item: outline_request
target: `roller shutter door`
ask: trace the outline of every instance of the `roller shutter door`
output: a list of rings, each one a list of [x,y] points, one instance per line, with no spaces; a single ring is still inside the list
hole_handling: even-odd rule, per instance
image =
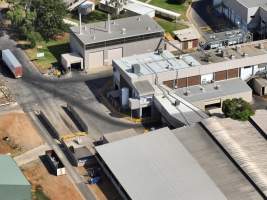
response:
[[[89,67],[92,68],[100,67],[104,65],[104,51],[97,51],[99,52],[95,52],[89,53]]]
[[[193,41],[193,48],[199,47],[198,46],[198,40],[196,39],[194,40]]]
[[[178,79],[177,82],[177,87],[180,88],[187,87],[187,78],[180,78],[182,79]]]
[[[191,76],[193,77],[188,77],[188,86],[199,85],[200,85],[201,81],[201,76]]]
[[[215,72],[215,81],[226,80],[227,78],[227,71],[226,70],[224,71]]]
[[[171,81],[165,81],[162,83],[170,88],[173,88],[173,80],[169,80]]]
[[[122,54],[122,48],[118,48],[114,49],[108,50],[108,65],[112,65],[112,61],[113,59],[117,59],[122,58],[122,56],[123,52]]]
[[[228,70],[227,78],[229,79],[238,77],[239,75],[239,69],[237,68],[233,69]]]

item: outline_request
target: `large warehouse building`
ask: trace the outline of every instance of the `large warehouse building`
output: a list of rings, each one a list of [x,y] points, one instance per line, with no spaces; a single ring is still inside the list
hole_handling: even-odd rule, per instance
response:
[[[30,184],[20,170],[13,159],[9,156],[4,155],[0,155],[0,199],[9,200],[30,200],[31,198],[31,186]]]
[[[241,28],[245,30],[249,30],[253,32],[256,32],[261,35],[262,38],[267,36],[267,31],[266,27],[267,19],[267,10],[266,3],[267,5],[267,0],[213,0],[213,4],[218,11],[228,18],[228,19]]]
[[[121,195],[123,199],[142,200],[160,200],[164,199],[169,200],[193,200],[197,199],[202,200],[217,200],[221,199],[238,200],[263,200],[260,194],[247,179],[224,153],[208,134],[207,130],[199,124],[195,124],[194,126],[181,128],[172,130],[164,128],[141,135],[135,136],[125,139],[96,147],[96,152],[97,159],[103,170],[113,183]]]
[[[86,25],[79,29],[79,27],[71,27],[70,44],[72,52],[80,55],[83,59],[85,70],[89,72],[103,66],[112,66],[112,60],[127,56],[154,51],[163,45],[161,43],[164,31],[155,21],[148,16],[144,15],[113,20]]]

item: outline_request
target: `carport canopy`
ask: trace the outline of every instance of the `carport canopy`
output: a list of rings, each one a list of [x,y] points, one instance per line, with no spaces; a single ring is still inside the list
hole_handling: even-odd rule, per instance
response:
[[[83,66],[83,58],[77,54],[75,53],[65,53],[67,54],[62,54],[61,57],[61,63],[62,65],[66,70],[71,69],[71,65],[74,64],[80,63],[81,64],[81,68],[82,70],[84,69]]]

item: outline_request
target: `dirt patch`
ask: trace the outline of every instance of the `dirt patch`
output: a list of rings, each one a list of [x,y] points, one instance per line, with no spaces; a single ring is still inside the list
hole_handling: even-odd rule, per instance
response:
[[[44,143],[39,135],[39,134],[26,114],[21,111],[16,111],[18,112],[13,112],[5,114],[1,114],[0,117],[0,153],[3,154],[8,153],[15,154],[19,152],[17,151],[23,152],[29,150],[38,146]],[[8,137],[5,142],[3,138]]]
[[[39,160],[23,166],[22,170],[24,174],[31,184],[32,186],[33,191],[41,187],[43,192],[49,199],[54,200],[82,200],[81,196],[79,194],[76,190],[74,186],[70,181],[67,176],[56,176],[49,174],[47,170],[42,163]]]

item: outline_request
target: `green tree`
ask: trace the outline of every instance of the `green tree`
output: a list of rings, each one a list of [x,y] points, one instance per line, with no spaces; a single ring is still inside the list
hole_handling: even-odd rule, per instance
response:
[[[63,0],[33,0],[32,5],[36,13],[37,13],[36,18],[35,25],[36,29],[45,39],[48,38],[52,38],[57,35],[62,33],[66,30],[66,26],[63,20],[67,13],[66,10],[66,6]]]
[[[31,46],[35,45],[37,41],[41,38],[40,35],[47,40],[51,39],[57,35],[63,33],[67,28],[63,20],[66,14],[67,14],[66,9],[65,3],[61,0],[8,0],[11,6],[9,12],[6,14],[11,21],[13,29],[14,27],[18,31],[18,35],[22,38],[27,39],[31,42]]]
[[[230,118],[239,120],[244,121],[248,120],[250,116],[254,115],[254,111],[251,105],[247,102],[241,98],[236,98],[232,99],[228,99],[223,102],[222,110],[226,117],[230,117]]]

